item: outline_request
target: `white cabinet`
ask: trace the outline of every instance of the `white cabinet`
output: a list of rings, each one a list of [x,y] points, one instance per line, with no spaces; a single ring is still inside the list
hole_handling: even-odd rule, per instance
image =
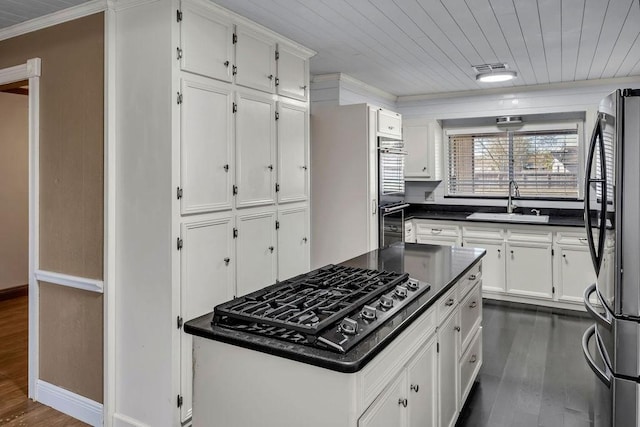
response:
[[[561,231],[556,234],[554,246],[555,256],[554,272],[556,288],[556,295],[558,300],[570,302],[583,303],[583,295],[585,288],[591,284],[596,282],[596,278],[586,238],[586,233],[573,231]]]
[[[404,224],[405,242],[411,243],[415,243],[416,241],[414,223],[413,225],[413,220],[406,220]]]
[[[236,73],[235,80],[236,84],[267,92],[273,93],[275,88],[276,68],[275,52],[276,50],[276,42],[268,35],[251,29],[243,25],[238,24],[236,28],[237,41],[236,44]]]
[[[451,246],[462,246],[462,234],[461,227],[457,225],[444,222],[414,219],[416,238],[416,243]]]
[[[460,341],[459,332],[460,328],[459,323],[459,312],[457,308],[439,327],[437,333],[440,350],[440,356],[438,359],[438,387],[439,406],[438,411],[439,417],[439,421],[438,425],[444,427],[450,427],[454,425],[460,408],[458,400],[459,392],[459,369]]]
[[[278,145],[278,183],[279,187],[278,198],[279,203],[298,201],[303,201],[307,199],[308,179],[308,155],[307,151],[308,119],[308,113],[306,107],[280,101],[278,105],[277,135]]]
[[[470,343],[469,346],[461,357],[460,364],[461,402],[465,402],[473,385],[474,380],[477,376],[483,361],[482,346],[482,326],[475,329],[475,334]]]
[[[358,421],[358,427],[385,427],[396,426],[401,427],[406,426],[407,414],[404,406],[407,401],[407,383],[406,374],[403,370],[398,376],[376,400]]]
[[[182,70],[225,81],[230,82],[232,77],[231,72],[233,61],[233,26],[232,22],[208,9],[190,1],[183,0],[181,9],[180,42],[180,47],[177,54],[181,59],[180,65]]]
[[[440,124],[434,120],[407,120],[403,125],[403,139],[407,153],[405,161],[405,177],[407,180],[418,181],[423,180],[425,181],[441,179],[436,153],[442,138],[442,130]]]
[[[507,256],[507,265],[506,272],[507,292],[516,295],[549,299],[553,297],[552,259],[551,233],[528,234],[524,239],[521,234],[509,237],[506,244]]]
[[[402,138],[402,116],[398,113],[388,110],[380,108],[377,115],[377,132],[379,136],[400,139]]]
[[[305,101],[308,99],[309,77],[308,63],[306,55],[302,55],[299,51],[283,44],[278,44],[277,76],[277,91],[279,95],[293,98]]]
[[[276,279],[277,260],[276,243],[276,214],[274,210],[240,215],[237,219],[237,260],[236,264],[237,270],[236,295],[241,296],[257,290],[274,283]]]
[[[462,230],[463,238],[463,246],[485,249],[486,253],[482,264],[483,268],[482,275],[482,290],[487,291],[504,293],[506,289],[505,275],[506,269],[506,265],[504,229],[490,226],[465,225]]]
[[[210,312],[214,306],[233,298],[234,288],[233,230],[233,221],[231,216],[218,216],[218,217],[186,222],[181,225],[181,237],[184,243],[181,252],[181,309],[182,317],[186,321]],[[180,338],[181,373],[180,378],[183,394],[183,404],[181,408],[181,418],[183,422],[191,416],[192,400],[192,336],[181,331]]]
[[[181,214],[191,214],[230,209],[232,204],[231,197],[233,153],[232,93],[228,85],[218,84],[206,79],[182,79],[183,104],[181,110],[180,166],[181,174]]]
[[[438,390],[437,383],[437,361],[438,363],[437,343],[437,339],[430,339],[425,345],[408,365],[407,369],[409,389],[408,394],[408,426],[413,427],[436,427],[438,422],[437,415]]]
[[[301,208],[281,210],[278,213],[278,279],[281,281],[309,271],[308,212],[306,208]]]
[[[237,166],[236,175],[237,195],[236,206],[243,207],[275,203],[275,121],[275,103],[271,97],[253,92],[242,92],[237,94],[236,129],[236,160]]]

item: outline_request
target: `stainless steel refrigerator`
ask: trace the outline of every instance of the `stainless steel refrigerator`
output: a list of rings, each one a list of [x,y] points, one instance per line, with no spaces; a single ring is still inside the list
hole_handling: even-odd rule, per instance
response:
[[[584,305],[596,322],[584,334],[582,343],[586,361],[598,378],[597,403],[594,413],[594,424],[599,426],[634,427],[640,425],[640,166],[640,89],[624,89],[615,91],[600,102],[588,153],[585,177],[585,222],[592,259],[598,280],[585,290]]]

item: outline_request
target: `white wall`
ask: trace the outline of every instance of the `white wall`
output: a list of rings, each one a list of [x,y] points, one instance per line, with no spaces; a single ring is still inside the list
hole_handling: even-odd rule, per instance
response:
[[[0,290],[17,286],[28,284],[28,96],[0,92],[0,243]]]

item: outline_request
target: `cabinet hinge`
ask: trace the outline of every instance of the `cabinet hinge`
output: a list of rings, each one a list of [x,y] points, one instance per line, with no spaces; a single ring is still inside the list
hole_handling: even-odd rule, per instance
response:
[[[554,256],[555,254],[555,252],[553,248],[551,250],[551,255]]]
[[[437,353],[439,353],[439,350],[440,346],[438,341],[437,346]]]
[[[238,230],[235,226],[233,229],[233,238],[238,238]]]
[[[237,33],[233,33],[232,39],[232,43],[235,44],[236,44],[238,40]]]
[[[180,395],[178,395],[177,398],[177,406],[178,408],[182,407],[183,403],[183,397]]]
[[[279,183],[276,183],[275,186],[275,191],[278,192],[280,191],[280,187]]]
[[[238,193],[238,187],[237,185],[233,185],[232,188],[232,193],[233,195],[237,195]]]
[[[275,223],[275,228],[277,231],[280,227],[280,222],[276,220]]]
[[[183,100],[183,95],[179,92],[177,92],[177,104],[182,104]]]
[[[275,113],[275,120],[279,120],[279,113],[277,110]]]
[[[176,18],[177,22],[181,22],[183,18],[183,14],[179,8],[176,12]]]
[[[178,200],[182,198],[183,196],[183,189],[182,189],[179,187],[177,187],[177,198]]]
[[[276,50],[275,53],[275,60],[279,60],[279,51]]]
[[[183,247],[183,239],[182,239],[178,237],[177,240],[177,250],[181,250]]]
[[[183,52],[181,48],[179,47],[177,47],[177,53],[176,55],[178,60],[180,60],[182,58],[183,54]]]
[[[180,329],[182,328],[183,324],[183,318],[181,316],[177,316],[177,328]]]
[[[233,65],[232,68],[232,74],[233,76],[237,75],[237,73],[238,67],[235,65]]]
[[[279,85],[279,78],[276,77],[275,80],[275,86],[278,87]]]
[[[233,102],[232,105],[232,113],[236,113],[237,111],[237,103]]]

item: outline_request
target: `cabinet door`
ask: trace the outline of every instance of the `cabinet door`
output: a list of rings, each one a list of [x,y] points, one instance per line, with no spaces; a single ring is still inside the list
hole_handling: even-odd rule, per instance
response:
[[[236,179],[238,190],[236,206],[243,207],[275,203],[275,102],[269,97],[263,95],[244,93],[238,93],[237,98],[236,127],[236,162],[237,166]]]
[[[591,284],[596,282],[596,277],[588,248],[573,246],[562,246],[558,245],[556,252],[556,262],[557,278],[556,282],[558,290],[558,300],[583,303],[583,295],[585,288]]]
[[[444,427],[449,427],[454,425],[459,411],[459,365],[460,347],[459,326],[459,311],[457,308],[443,323],[438,329],[438,341],[440,346],[440,350],[438,354],[438,371],[439,421],[438,425]]]
[[[552,264],[551,251],[552,247],[551,243],[525,242],[507,242],[506,246],[507,250],[507,292],[512,294],[531,297],[552,298]]]
[[[278,158],[278,180],[279,188],[278,199],[279,203],[307,200],[308,178],[307,154],[308,142],[308,116],[306,108],[279,102],[278,107],[279,118],[277,122]]]
[[[276,215],[274,211],[262,212],[238,216],[237,261],[237,296],[244,295],[274,283],[276,279],[277,257],[275,245],[276,240],[275,231]]]
[[[408,407],[408,426],[413,427],[433,427],[437,426],[437,398],[438,394],[437,377],[437,340],[434,336],[418,353],[414,359],[407,367],[409,388]]]
[[[397,138],[401,138],[402,134],[402,116],[398,113],[388,110],[382,109],[378,109],[377,122],[378,124],[377,129],[378,133],[388,137]]]
[[[267,92],[274,93],[276,68],[275,65],[275,57],[276,43],[266,35],[249,29],[239,24],[236,29],[237,38],[236,49],[236,84]]]
[[[358,427],[402,427],[406,426],[407,416],[407,412],[403,404],[405,398],[408,406],[406,372],[404,369],[399,376],[388,386],[360,418],[358,422]]]
[[[309,252],[308,231],[307,227],[308,221],[308,216],[306,208],[279,211],[278,217],[279,224],[278,233],[278,279],[281,281],[309,271],[309,267],[310,259]]]
[[[427,124],[418,126],[405,126],[403,129],[403,138],[407,154],[405,162],[405,177],[417,177],[427,179],[432,178],[432,173],[429,161],[428,150],[428,138],[429,130]]]
[[[180,23],[182,58],[180,63],[182,70],[229,82],[231,81],[231,66],[233,62],[233,23],[196,4],[182,0],[182,19]]]
[[[181,231],[183,242],[183,247],[180,254],[181,258],[181,315],[185,321],[211,312],[214,306],[229,300],[233,298],[234,281],[233,254],[233,223],[230,217],[184,223]],[[183,397],[183,404],[181,408],[181,417],[183,422],[191,416],[192,400],[192,335],[181,332],[181,393]]]
[[[308,98],[309,75],[308,60],[293,49],[283,45],[278,45],[278,58],[277,63],[278,79],[277,90],[279,95],[285,96],[306,101]]]
[[[232,176],[229,169],[232,162],[232,91],[225,85],[182,80],[183,102],[181,110],[181,187],[183,192],[181,200],[181,214],[201,213],[231,208],[231,196]]]
[[[485,291],[498,292],[502,293],[506,291],[505,280],[505,272],[506,268],[505,261],[505,245],[504,241],[498,241],[470,238],[465,238],[463,241],[465,247],[478,248],[486,249],[486,254],[482,261],[482,289]]]

